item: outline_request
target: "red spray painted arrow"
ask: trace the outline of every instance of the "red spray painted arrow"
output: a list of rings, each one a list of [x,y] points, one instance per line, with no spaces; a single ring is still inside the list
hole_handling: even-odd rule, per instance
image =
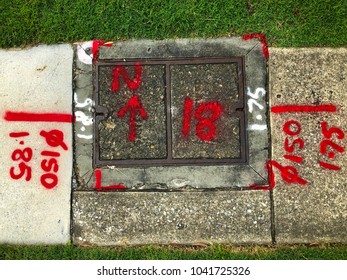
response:
[[[130,118],[129,116],[129,140],[131,141],[135,141],[136,135],[136,115],[139,114],[142,119],[145,120],[147,119],[147,113],[143,107],[141,102],[139,101],[139,97],[136,95],[134,95],[125,106],[118,111],[117,115],[119,118],[123,118],[129,111]]]

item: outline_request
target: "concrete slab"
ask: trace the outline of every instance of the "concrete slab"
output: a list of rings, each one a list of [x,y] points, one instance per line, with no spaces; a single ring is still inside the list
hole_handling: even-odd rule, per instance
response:
[[[65,243],[70,239],[70,206],[72,159],[72,70],[73,52],[70,45],[56,45],[52,46],[39,46],[28,49],[0,51],[1,68],[0,73],[0,96],[1,100],[0,113],[0,141],[5,144],[0,148],[0,157],[2,161],[0,168],[2,176],[0,180],[0,243],[50,244]]]
[[[274,170],[276,178],[276,186],[274,190],[274,201],[276,240],[280,243],[333,242],[347,242],[347,210],[346,189],[347,177],[346,173],[347,163],[346,145],[347,115],[346,91],[347,85],[347,49],[329,49],[315,48],[313,49],[270,49],[269,69],[270,73],[270,100],[272,111],[277,107],[278,111],[299,110],[299,107],[278,107],[285,105],[301,105],[310,107],[301,107],[302,112],[271,113],[271,119],[273,160],[277,161],[281,166],[275,164]],[[295,168],[290,174],[285,174],[287,169],[282,166],[291,166]],[[284,158],[284,155],[296,156],[296,158]],[[336,106],[336,112],[332,112]],[[318,111],[312,112],[313,108]]]
[[[261,191],[212,191],[208,192],[120,192],[112,193],[74,192],[73,199],[73,243],[78,244],[88,243],[100,245],[171,244],[169,243],[191,244],[197,242],[231,242],[236,244],[247,243],[271,243],[270,202],[269,193]]]

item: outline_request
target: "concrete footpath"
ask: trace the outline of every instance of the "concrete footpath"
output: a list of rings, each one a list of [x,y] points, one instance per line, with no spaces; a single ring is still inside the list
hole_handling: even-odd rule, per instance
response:
[[[84,244],[104,245],[221,243],[250,244],[331,242],[347,242],[347,157],[346,153],[347,101],[344,95],[347,87],[347,48],[270,49],[269,57],[263,40],[245,38],[185,39],[161,41],[86,42],[1,51],[0,88],[1,171],[3,175],[0,180],[0,243],[7,244]]]

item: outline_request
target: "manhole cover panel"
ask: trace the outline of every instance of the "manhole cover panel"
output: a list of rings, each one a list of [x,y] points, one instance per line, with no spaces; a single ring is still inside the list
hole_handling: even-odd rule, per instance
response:
[[[104,161],[111,161],[131,159],[158,159],[167,157],[167,151],[165,95],[165,66],[161,65],[150,65],[141,66],[141,77],[138,88],[131,89],[127,84],[122,82],[122,76],[120,70],[119,88],[115,89],[112,85],[114,81],[114,71],[118,69],[123,69],[131,79],[136,76],[135,65],[130,66],[119,66],[123,68],[117,68],[117,66],[102,66],[98,67],[98,84],[98,105],[107,110],[107,117],[98,123],[99,160]],[[146,112],[146,117],[141,116],[141,112]],[[142,108],[135,107],[137,104],[141,104]],[[135,123],[135,128],[129,127]]]
[[[240,56],[229,58],[210,58],[165,60],[160,60],[101,62],[96,64],[95,87],[94,97],[95,103],[95,116],[94,129],[95,133],[94,146],[94,162],[95,166],[110,165],[123,166],[190,165],[231,164],[247,162],[247,152],[245,125],[243,76],[244,72],[243,60]]]

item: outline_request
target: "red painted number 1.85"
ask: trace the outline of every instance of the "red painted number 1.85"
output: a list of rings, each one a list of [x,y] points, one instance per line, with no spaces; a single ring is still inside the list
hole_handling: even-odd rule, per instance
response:
[[[31,167],[26,164],[32,159],[33,153],[31,148],[27,147],[26,147],[22,149],[15,149],[12,153],[11,158],[14,162],[18,162],[18,163],[17,167],[11,167],[10,170],[10,175],[12,179],[17,180],[21,179],[24,175],[26,181],[30,181],[32,176],[32,172]],[[13,132],[9,134],[11,138],[15,138],[20,139],[19,145],[24,145],[24,137],[28,136],[30,134],[27,132]]]

